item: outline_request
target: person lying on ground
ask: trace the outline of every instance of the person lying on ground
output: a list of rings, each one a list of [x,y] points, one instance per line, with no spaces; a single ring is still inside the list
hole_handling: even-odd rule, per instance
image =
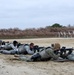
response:
[[[53,47],[50,47],[50,48],[48,47],[48,48],[44,48],[45,49],[37,53],[35,53],[31,57],[27,57],[22,55],[14,55],[15,57],[19,58],[19,60],[24,60],[24,61],[46,61],[46,60],[50,60],[51,58],[55,60],[58,59],[59,55],[56,54],[54,51],[59,50],[60,47],[59,46],[61,45],[57,43],[53,45]],[[57,46],[58,44],[59,46]],[[57,47],[56,46],[57,46]],[[56,47],[56,48],[55,48]],[[58,47],[58,48],[57,47]]]
[[[74,50],[73,52],[74,49],[72,48],[70,48],[62,47],[59,52],[61,59],[58,59],[54,61],[61,62],[70,61],[74,61]]]
[[[34,43],[30,43],[30,45],[28,44],[24,44],[18,47],[18,51],[17,54],[32,54],[30,55],[34,54]]]
[[[39,47],[38,45],[34,45],[34,43],[29,43],[31,44],[26,44],[20,45],[18,48],[18,50],[17,54],[30,54],[31,55],[42,50],[44,47]]]
[[[17,41],[13,41],[13,43],[3,41],[2,44],[2,46],[1,50],[8,50],[17,49],[18,42]]]
[[[11,54],[15,53],[18,49],[17,48],[18,42],[17,41],[13,41],[13,43],[5,44],[5,47],[4,45],[1,51],[0,49],[0,53],[7,54]],[[9,50],[10,47],[11,50]]]
[[[24,60],[24,61],[46,61],[46,60],[50,60],[52,58],[53,60],[55,60],[55,61],[61,61],[62,62],[62,61],[74,61],[74,53],[73,50],[74,50],[73,48],[64,48],[64,47],[60,48],[60,44],[52,44],[51,47],[44,48],[45,49],[37,53],[34,53],[31,57],[20,55],[18,57],[16,54],[15,57],[17,57],[19,60]],[[65,53],[63,53],[63,50]],[[57,46],[57,45],[59,45]],[[68,52],[67,52],[68,51]],[[62,53],[63,53],[63,54]],[[61,54],[61,55],[60,55]]]
[[[0,53],[7,54],[32,54],[30,55],[34,54],[34,43],[30,43],[30,45],[28,44],[23,44],[18,47],[19,48],[14,48],[14,49],[7,51],[9,50],[0,50]]]

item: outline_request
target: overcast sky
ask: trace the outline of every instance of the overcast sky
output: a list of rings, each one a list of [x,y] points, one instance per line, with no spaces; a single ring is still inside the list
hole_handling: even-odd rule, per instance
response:
[[[30,28],[36,28],[43,27],[51,25],[55,23],[58,23],[62,25],[70,25],[68,24],[74,25],[74,0],[0,0],[0,29],[3,28],[7,28],[5,29],[10,28],[14,28],[16,27],[21,29]]]

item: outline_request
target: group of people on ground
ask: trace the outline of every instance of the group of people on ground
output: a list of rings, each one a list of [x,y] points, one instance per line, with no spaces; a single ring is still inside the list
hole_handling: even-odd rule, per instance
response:
[[[73,48],[72,48],[60,47],[62,46],[58,43],[51,44],[51,46],[45,47],[41,47],[37,45],[34,45],[34,43],[26,44],[22,44],[18,42],[15,40],[11,43],[9,42],[7,42],[0,40],[0,53],[5,54],[12,54],[17,58],[20,60],[29,61],[30,62],[37,61],[41,61],[54,60],[58,61],[65,60],[70,60],[74,61],[74,57]],[[27,54],[31,56],[29,58],[27,55]]]

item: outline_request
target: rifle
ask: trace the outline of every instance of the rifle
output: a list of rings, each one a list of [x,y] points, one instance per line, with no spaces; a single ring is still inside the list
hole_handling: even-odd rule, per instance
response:
[[[73,48],[69,48],[63,47],[60,49],[60,56],[64,58],[65,58],[70,54],[72,53],[74,49]]]

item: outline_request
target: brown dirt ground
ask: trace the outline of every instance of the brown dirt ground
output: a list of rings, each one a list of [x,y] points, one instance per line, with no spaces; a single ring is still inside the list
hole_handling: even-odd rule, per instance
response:
[[[55,62],[51,61],[39,62],[28,62],[16,60],[12,60],[15,58],[13,55],[6,55],[0,54],[0,75],[74,75],[74,62]],[[72,47],[74,47],[74,38],[40,38],[36,39],[18,39],[16,40],[22,43],[31,43],[32,42],[40,46],[49,46],[53,43],[56,43],[57,42],[61,44],[61,46]],[[12,39],[7,39],[9,40],[3,40],[5,41],[9,41],[11,42],[16,39],[10,40]]]

